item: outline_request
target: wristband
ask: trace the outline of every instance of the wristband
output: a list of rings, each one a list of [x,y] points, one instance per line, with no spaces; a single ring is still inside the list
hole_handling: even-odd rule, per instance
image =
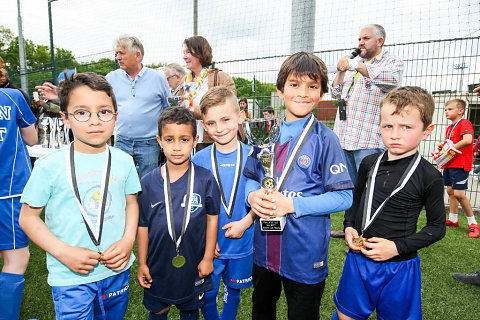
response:
[[[356,70],[358,67],[358,61],[353,59],[348,59],[349,69],[351,71],[356,71]]]

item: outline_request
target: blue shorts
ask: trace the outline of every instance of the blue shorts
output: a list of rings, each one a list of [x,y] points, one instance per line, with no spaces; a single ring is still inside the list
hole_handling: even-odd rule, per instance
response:
[[[202,308],[205,303],[205,293],[200,293],[200,294],[185,302],[177,304],[175,305],[179,311],[185,312],[194,311]],[[143,303],[147,310],[153,313],[159,312],[164,309],[171,306],[171,304],[166,303],[156,300],[149,299],[144,296]]]
[[[22,248],[28,246],[29,242],[27,235],[23,231],[20,227],[19,222],[19,216],[22,203],[20,203],[20,197],[12,197],[14,198],[2,199],[0,201],[0,250],[9,250]]]
[[[357,320],[368,319],[370,314],[376,309],[377,319],[422,319],[421,302],[421,281],[420,260],[419,256],[409,260],[397,262],[376,262],[358,253],[348,252],[343,271],[337,291],[333,298],[338,309],[344,314]]]
[[[224,278],[223,279],[224,284],[231,288],[236,289],[241,289],[246,288],[252,286],[252,277],[253,257],[253,253],[245,257],[237,259],[214,259],[214,270],[212,275],[213,289],[218,292],[219,288],[219,284],[220,278]]]
[[[66,286],[52,286],[52,293],[56,315],[56,319],[69,320],[86,319],[100,319],[104,320],[109,319],[123,319],[128,306],[130,269],[121,273],[96,282],[78,285]]]
[[[449,186],[453,188],[451,189],[458,190],[466,190],[468,187],[468,181],[469,171],[466,171],[462,168],[445,168],[443,171],[444,185],[448,187]]]

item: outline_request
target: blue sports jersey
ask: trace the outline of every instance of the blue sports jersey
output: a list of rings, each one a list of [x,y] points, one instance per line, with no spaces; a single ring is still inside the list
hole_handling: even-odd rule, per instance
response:
[[[37,120],[30,109],[24,97],[20,91],[16,89],[5,88],[7,89],[0,89],[0,153],[2,157],[2,165],[0,168],[0,198],[6,198],[14,196],[21,196],[25,185],[30,177],[31,171],[31,164],[28,152],[24,141],[20,132],[20,128],[24,128],[34,124]]]
[[[180,304],[212,288],[211,277],[199,278],[197,266],[203,258],[205,250],[207,215],[219,215],[219,190],[213,176],[207,169],[194,165],[195,174],[191,213],[180,247],[179,252],[186,260],[185,265],[179,269],[172,266],[172,260],[176,255],[175,245],[168,231],[164,192],[164,180],[161,174],[161,166],[155,169],[141,179],[142,192],[138,195],[138,200],[140,212],[139,227],[148,227],[148,250],[147,263],[153,280],[151,288],[143,290],[146,299],[169,304]],[[181,234],[181,230],[183,218],[188,177],[188,171],[180,178],[171,184],[171,191],[175,230],[177,237]]]
[[[328,274],[327,261],[327,254],[330,235],[330,215],[313,216],[308,215],[297,218],[289,214],[283,232],[261,232],[259,223],[255,223],[254,248],[254,263],[260,266],[276,272],[285,277],[301,283],[311,284],[318,283],[324,280]],[[281,192],[288,197],[312,197],[326,192],[352,189],[353,185],[345,165],[344,153],[335,134],[326,126],[316,120],[311,134],[307,138],[294,164]],[[247,161],[244,172],[248,178],[259,181],[264,177],[264,169],[256,156],[260,149],[256,148]],[[301,131],[283,145],[288,143],[287,160],[291,154],[301,135]],[[273,248],[270,239],[277,237],[278,248]],[[283,172],[277,167],[277,181]],[[283,122],[280,130],[284,130]],[[304,121],[304,127],[309,122]],[[281,148],[276,148],[278,153]]]
[[[246,257],[253,252],[253,225],[248,228],[240,239],[233,239],[224,237],[226,230],[222,230],[223,226],[232,221],[238,221],[244,218],[248,213],[247,207],[244,200],[245,184],[247,179],[242,172],[248,157],[251,147],[240,142],[243,151],[242,160],[242,169],[240,173],[239,182],[235,200],[234,209],[230,220],[228,217],[225,209],[220,200],[220,196],[217,200],[220,205],[220,212],[219,216],[217,241],[219,246],[221,255],[218,259],[234,259]],[[230,201],[232,187],[236,170],[237,150],[227,154],[224,154],[216,150],[216,154],[218,166],[219,174],[227,205]],[[194,163],[207,169],[213,173],[211,154],[212,144],[210,146],[198,152],[192,160]]]

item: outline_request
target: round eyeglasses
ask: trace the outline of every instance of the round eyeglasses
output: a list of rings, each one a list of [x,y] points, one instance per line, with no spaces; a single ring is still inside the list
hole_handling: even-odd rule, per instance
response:
[[[72,113],[66,113],[64,114],[72,115],[76,120],[80,122],[84,122],[88,121],[91,117],[92,112],[83,109],[79,109]],[[108,122],[112,120],[115,116],[117,113],[107,109],[103,109],[97,112],[94,112],[100,120],[104,122]]]

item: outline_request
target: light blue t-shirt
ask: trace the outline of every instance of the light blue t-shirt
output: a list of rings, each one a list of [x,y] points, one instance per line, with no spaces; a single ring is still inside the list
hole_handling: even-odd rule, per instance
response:
[[[166,78],[163,73],[146,67],[143,67],[139,74],[133,80],[123,69],[118,69],[107,74],[106,78],[111,85],[115,95],[118,107],[118,114],[115,133],[123,137],[131,139],[143,139],[154,138],[158,133],[158,128],[157,121],[162,111],[169,106],[167,98],[171,96],[171,92]]]
[[[31,177],[24,190],[21,201],[28,204],[32,207],[45,207],[45,222],[49,229],[56,237],[70,246],[86,248],[97,251],[88,233],[80,210],[67,177],[71,173],[67,170],[66,161],[69,148],[66,147],[45,156],[36,161]],[[125,195],[134,194],[140,191],[139,179],[131,156],[116,148],[110,147],[111,153],[111,164],[110,179],[104,217],[103,231],[101,239],[100,251],[105,252],[109,246],[123,237],[125,226],[125,217],[126,199]],[[100,204],[100,189],[106,152],[95,154],[85,154],[75,151],[75,168],[79,192],[82,205],[90,218],[96,225],[97,209]],[[104,279],[121,272],[116,272],[99,263],[88,275],[83,275],[73,272],[53,256],[47,253],[48,283],[52,286],[76,285],[94,282]],[[132,252],[128,265],[123,270],[129,269],[135,258]]]

